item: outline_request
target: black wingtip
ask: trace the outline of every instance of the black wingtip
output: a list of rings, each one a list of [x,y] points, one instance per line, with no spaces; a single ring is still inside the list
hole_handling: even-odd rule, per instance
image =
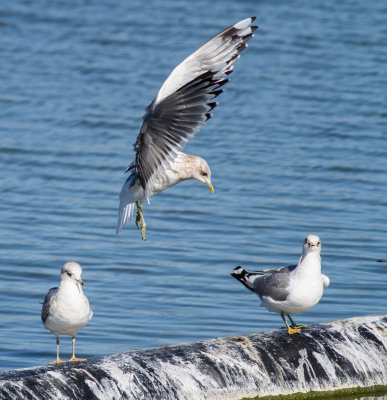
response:
[[[209,112],[210,111],[213,110],[219,103],[217,102],[211,102],[207,104],[210,108]]]
[[[218,89],[220,90],[216,90],[211,93],[214,94],[214,98],[215,98],[219,95],[225,90],[222,89]]]
[[[217,81],[218,88],[219,88],[223,86],[230,81],[228,80],[230,79],[223,79],[222,81],[218,82]],[[231,73],[233,71],[227,71],[226,74],[227,75]]]
[[[239,278],[241,276],[245,275],[246,271],[240,266],[238,266],[234,268],[231,274],[233,277],[237,277]]]
[[[251,39],[254,35],[255,34],[251,33],[243,37],[243,42],[246,42]],[[246,45],[247,47],[247,44]]]
[[[241,266],[236,266],[230,275],[240,282],[247,288],[250,290],[253,290],[247,285],[246,281],[246,279],[245,277],[247,273]]]
[[[242,43],[237,46],[236,47],[237,53],[234,54],[227,62],[228,66],[229,65],[233,63],[239,58],[239,54],[241,45],[244,45],[244,43]]]
[[[243,42],[237,46],[236,49],[238,52],[239,53],[243,51],[247,46],[247,44]],[[238,57],[239,55],[240,54],[236,54],[237,57],[233,56],[232,59],[234,59]]]

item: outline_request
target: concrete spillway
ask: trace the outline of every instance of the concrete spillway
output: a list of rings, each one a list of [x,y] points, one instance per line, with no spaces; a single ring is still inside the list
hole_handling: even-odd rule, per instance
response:
[[[0,399],[144,399],[161,400],[208,399],[227,400],[251,397],[314,391],[330,391],[339,389],[380,385],[387,386],[387,314],[355,318],[311,326],[300,334],[289,336],[285,329],[257,333],[249,335],[215,339],[193,343],[132,352],[90,359],[86,362],[11,371],[0,375]]]

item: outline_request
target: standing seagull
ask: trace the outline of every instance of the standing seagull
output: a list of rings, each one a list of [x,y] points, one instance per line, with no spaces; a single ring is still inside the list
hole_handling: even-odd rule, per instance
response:
[[[164,83],[153,101],[146,109],[141,129],[134,146],[136,153],[135,158],[125,172],[131,171],[121,190],[117,230],[118,234],[133,216],[135,203],[137,207],[136,224],[138,228],[142,225],[142,237],[145,241],[146,226],[142,211],[142,203],[169,187],[188,179],[195,179],[206,184],[212,193],[215,192],[211,183],[211,171],[206,161],[199,157],[182,153],[181,151],[186,142],[195,135],[211,116],[211,111],[218,103],[213,101],[223,90],[219,88],[228,82],[227,76],[232,72],[234,63],[239,57],[240,52],[247,47],[246,42],[253,37],[253,31],[258,27],[250,25],[256,18],[252,17],[241,21],[221,32],[207,42],[175,68]]]
[[[253,273],[249,273],[239,266],[234,269],[231,275],[238,280],[249,289],[257,294],[262,301],[261,306],[265,307],[270,311],[280,313],[282,318],[286,325],[289,334],[299,333],[301,329],[307,327],[303,325],[296,325],[290,315],[306,311],[310,309],[320,301],[323,293],[323,289],[328,287],[330,282],[329,278],[321,273],[321,260],[320,256],[321,248],[321,242],[318,236],[311,234],[306,237],[304,242],[302,254],[297,265],[285,267],[275,270],[264,270]],[[284,316],[288,317],[292,326],[291,328],[288,324]]]
[[[41,313],[41,318],[46,328],[56,335],[57,351],[57,357],[55,361],[48,363],[53,364],[65,363],[59,357],[59,335],[68,335],[72,336],[72,346],[73,350],[70,362],[81,361],[86,361],[86,359],[79,359],[75,357],[75,337],[78,330],[82,328],[91,320],[93,313],[91,309],[87,298],[82,291],[83,281],[81,277],[82,271],[81,266],[75,262],[68,262],[62,267],[61,274],[61,279],[59,287],[50,289],[45,297]]]

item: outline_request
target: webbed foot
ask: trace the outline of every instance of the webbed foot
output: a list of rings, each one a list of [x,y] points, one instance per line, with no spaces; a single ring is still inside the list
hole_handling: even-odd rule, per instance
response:
[[[300,333],[301,331],[301,329],[297,328],[293,328],[289,326],[288,327],[288,331],[289,335],[296,334]]]
[[[67,361],[60,360],[62,359],[57,358],[56,360],[48,363],[49,365],[53,365],[65,363]]]
[[[76,362],[87,361],[87,359],[77,358],[73,356],[67,361],[72,362]]]

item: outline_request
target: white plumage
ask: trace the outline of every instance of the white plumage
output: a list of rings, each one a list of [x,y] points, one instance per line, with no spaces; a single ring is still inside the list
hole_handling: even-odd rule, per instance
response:
[[[186,142],[195,135],[211,116],[211,112],[218,104],[213,101],[222,91],[221,86],[228,82],[227,76],[232,72],[234,63],[239,57],[240,52],[247,47],[247,41],[253,36],[253,32],[257,27],[251,25],[255,17],[243,20],[219,33],[187,58],[173,70],[160,89],[152,103],[147,107],[142,126],[134,147],[136,152],[135,159],[126,170],[131,172],[121,189],[117,233],[121,231],[133,215],[135,203],[137,207],[136,223],[139,228],[142,224],[142,236],[145,241],[145,223],[142,212],[142,203],[165,189],[187,179],[196,179],[206,184],[214,192],[211,182],[211,171],[206,161],[199,157],[185,154],[181,151]]]
[[[68,262],[62,267],[61,274],[61,279],[59,287],[50,289],[46,296],[42,307],[41,318],[46,328],[56,335],[57,339],[57,358],[53,363],[57,364],[63,362],[59,357],[59,335],[68,335],[72,336],[73,351],[72,358],[68,361],[84,361],[84,359],[77,359],[75,356],[75,337],[78,331],[84,327],[91,319],[93,315],[89,302],[82,289],[83,283],[81,266],[75,262]]]
[[[290,334],[295,333],[299,333],[304,326],[296,325],[289,314],[297,314],[308,310],[315,306],[320,300],[323,293],[323,289],[329,286],[330,281],[328,277],[321,273],[321,242],[319,237],[315,235],[308,235],[304,242],[302,254],[297,265],[282,268],[275,270],[264,270],[250,273],[246,271],[241,267],[236,267],[231,275],[237,279],[249,289],[257,294],[261,300],[261,306],[265,307],[270,311],[280,313],[287,327]],[[285,316],[289,317],[292,327],[289,326],[285,319]]]

